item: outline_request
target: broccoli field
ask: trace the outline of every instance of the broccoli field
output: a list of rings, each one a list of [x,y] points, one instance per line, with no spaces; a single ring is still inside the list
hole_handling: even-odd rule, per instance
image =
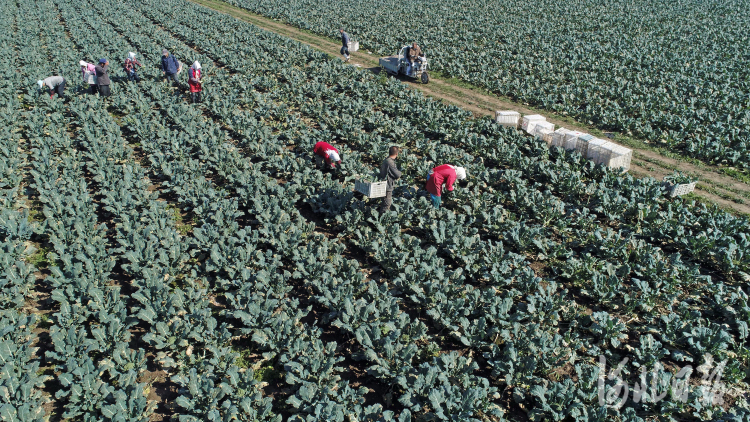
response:
[[[430,66],[448,76],[461,79],[512,99],[571,117],[604,130],[618,131],[709,163],[730,165],[746,169],[750,160],[750,22],[750,2],[743,0],[634,1],[616,0],[537,1],[524,3],[466,0],[390,1],[240,0],[225,0],[230,3],[320,34],[335,37],[343,26],[367,49],[378,55],[391,55],[404,43],[418,42],[431,60]]]
[[[750,222],[715,207],[668,195],[661,181],[616,172],[467,112],[427,98],[398,81],[368,73],[298,43],[183,0],[84,3],[71,0],[0,0],[0,75],[0,329],[0,418],[4,421],[499,421],[749,421]],[[402,171],[390,212],[378,214],[379,201],[353,192],[354,178],[374,177],[391,144],[403,147],[396,164]],[[159,64],[163,47],[187,65],[198,59],[206,72],[202,104],[190,104],[183,72],[179,88],[163,80]],[[434,209],[423,187],[428,170],[445,162],[465,166],[469,176]],[[105,57],[112,63],[112,97],[87,96],[78,63]],[[337,145],[344,162],[337,173],[315,169],[311,148],[320,140]],[[39,92],[36,81],[59,72],[68,82],[66,102]],[[128,82],[119,64],[132,50],[143,64],[140,83]]]

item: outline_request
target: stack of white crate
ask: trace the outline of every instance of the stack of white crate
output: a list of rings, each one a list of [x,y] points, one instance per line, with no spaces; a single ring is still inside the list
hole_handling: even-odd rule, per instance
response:
[[[565,142],[565,138],[566,134],[570,132],[570,131],[564,128],[558,128],[552,135],[552,141],[550,146],[554,146],[562,148],[564,148]]]
[[[550,147],[554,146],[577,151],[583,156],[597,164],[601,164],[611,168],[622,168],[624,172],[629,169],[632,157],[632,150],[622,146],[579,131],[574,131],[563,128],[554,129],[554,124],[546,121],[545,117],[541,115],[525,115],[522,119],[520,113],[513,111],[496,111],[495,118],[497,123],[503,126],[518,128],[519,122],[522,130],[545,141]]]
[[[528,132],[526,133],[533,134],[529,132],[529,127],[532,122],[546,121],[546,117],[539,115],[525,115],[522,120],[521,127],[522,130]]]

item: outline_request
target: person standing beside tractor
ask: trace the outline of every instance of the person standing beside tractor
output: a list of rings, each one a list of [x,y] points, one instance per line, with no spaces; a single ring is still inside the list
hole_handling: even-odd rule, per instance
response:
[[[341,28],[340,31],[342,42],[343,45],[341,49],[341,53],[344,57],[344,61],[347,62],[349,61],[350,57],[349,51],[348,47],[350,42],[350,38],[348,34],[345,32],[343,28]]]
[[[440,166],[433,168],[428,175],[426,186],[426,190],[431,194],[432,203],[435,208],[439,210],[441,203],[442,185],[445,184],[447,192],[455,190],[453,186],[456,180],[462,180],[466,178],[466,170],[462,167],[457,167],[449,164],[445,164]]]
[[[400,150],[398,146],[391,146],[389,150],[389,156],[382,162],[380,173],[380,181],[387,181],[386,188],[386,194],[379,209],[379,212],[383,213],[388,211],[392,204],[392,193],[394,189],[395,180],[399,179],[401,177],[401,173],[395,165],[395,161],[399,154]]]
[[[339,151],[334,147],[326,142],[320,141],[315,144],[313,151],[316,156],[316,164],[318,168],[325,169],[335,169],[337,164],[341,162]]]

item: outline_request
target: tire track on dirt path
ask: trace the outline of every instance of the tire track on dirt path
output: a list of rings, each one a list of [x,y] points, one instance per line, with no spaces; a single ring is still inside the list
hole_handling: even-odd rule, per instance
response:
[[[615,142],[622,143],[632,149],[634,161],[631,165],[632,174],[638,177],[648,176],[660,179],[676,170],[689,175],[700,181],[695,194],[705,201],[717,204],[731,212],[750,214],[750,206],[744,204],[750,201],[750,184],[723,173],[721,168],[687,162],[665,156],[656,151],[640,148],[629,142],[619,134],[606,133],[590,126],[576,122],[571,119],[528,107],[499,97],[460,86],[451,81],[431,75],[430,84],[422,84],[406,78],[399,78],[408,88],[421,90],[423,93],[447,104],[456,105],[478,116],[494,116],[495,110],[512,109],[525,114],[544,114],[548,120],[557,126],[589,133],[603,138],[610,134]],[[197,4],[246,22],[261,28],[295,40],[335,57],[339,56],[340,44],[330,39],[254,13],[218,0],[189,0]],[[351,53],[350,63],[377,74],[380,70],[378,56],[361,50]]]

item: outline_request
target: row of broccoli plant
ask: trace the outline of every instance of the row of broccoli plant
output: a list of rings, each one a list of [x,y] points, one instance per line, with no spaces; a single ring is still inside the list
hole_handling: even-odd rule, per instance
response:
[[[168,109],[167,114],[171,115],[171,119],[180,119],[175,121],[177,123],[183,124],[183,126],[189,128],[192,126],[200,126],[200,113],[193,113],[189,118],[183,114],[179,113],[170,114]],[[202,174],[206,173],[209,168],[203,168],[199,167],[195,169],[195,172],[185,172],[186,168],[190,168],[186,166],[181,169],[184,173],[180,174],[174,177],[179,177],[179,181],[183,183],[193,183],[190,181],[200,180]],[[305,333],[298,330],[293,329],[291,333],[285,333],[282,331],[283,336],[278,342],[277,347],[273,348],[268,353],[272,355],[277,351],[273,350],[282,347],[278,344],[283,344],[284,341],[289,342],[291,337],[304,337]],[[298,392],[301,396],[300,399],[304,398],[306,401],[312,399],[315,394],[315,389],[308,385],[304,385],[304,382]],[[211,164],[215,165],[224,161],[222,156],[222,152],[219,148],[217,155],[219,156],[206,157]],[[158,155],[151,156],[154,161],[159,161],[160,166],[159,166],[162,170],[166,170],[165,173],[166,174],[174,175],[175,174],[165,169],[165,160]],[[359,400],[351,400],[352,397],[347,397],[351,394],[345,394],[344,396],[337,399],[342,401],[344,403],[351,401],[351,404],[356,405]],[[215,210],[205,210],[208,212],[204,215],[201,215],[200,219],[211,217],[215,218]],[[201,198],[193,197],[193,202],[188,205],[194,208],[197,204],[197,202],[205,199]],[[216,253],[216,251],[212,251],[212,259],[216,259],[217,257],[224,258],[225,254],[220,253]],[[207,146],[205,142],[194,146],[200,147],[205,153]],[[197,125],[187,124],[190,120],[190,118],[197,119],[199,123]],[[175,184],[175,180],[171,180],[169,184],[174,184],[175,189],[184,188],[184,186],[179,186],[179,184]],[[311,349],[319,348],[315,342],[310,342],[308,348],[313,348]],[[166,139],[168,140],[162,140],[162,142],[167,142],[167,145],[175,145],[177,142],[169,142],[174,140]],[[221,169],[217,169],[216,167],[210,167],[210,171],[213,172],[221,173]],[[263,327],[264,331],[270,332],[271,328],[274,324]],[[219,133],[213,128],[208,128],[207,131],[213,134]],[[310,350],[305,350],[304,349],[305,353],[300,353],[300,355],[304,355],[311,356]],[[217,244],[221,245],[226,242],[206,242],[209,243],[213,243],[215,249]],[[323,402],[319,400],[315,400],[312,404],[320,406],[319,405]],[[209,249],[210,245],[201,245],[206,247],[204,248],[198,248],[198,250],[204,250]],[[232,241],[230,246],[236,249],[238,247]],[[295,397],[295,398],[289,400],[293,403],[299,398]],[[249,331],[253,331],[253,327],[247,327],[246,329]],[[325,346],[326,349],[331,349],[331,344]],[[181,112],[191,110],[184,108],[180,110]],[[288,206],[276,208],[281,209],[287,208],[290,206],[286,204]],[[184,150],[191,150],[188,148],[179,150],[184,153]],[[240,185],[247,190],[248,186],[246,185]],[[236,262],[231,262],[233,266],[239,264]],[[304,375],[308,377],[313,374],[307,373]],[[299,347],[305,345],[296,344],[295,346]],[[236,217],[232,213],[228,213],[232,217]],[[319,354],[325,351],[323,350],[319,350],[318,353]],[[241,162],[236,165],[243,167]],[[165,98],[161,98],[162,101],[169,100]],[[141,122],[149,120],[139,119]],[[248,275],[245,270],[243,272],[244,275]],[[297,364],[301,368],[305,368],[304,366]],[[326,394],[331,395],[330,391],[327,391]],[[245,198],[240,198],[240,200],[248,200]],[[243,178],[243,181],[246,182],[247,178]],[[293,321],[294,319],[288,318],[289,321]],[[179,146],[187,146],[185,143]],[[212,160],[209,158],[217,158],[216,160]],[[314,374],[316,377],[321,375],[319,374]],[[158,101],[162,106],[164,103]],[[211,198],[215,199],[222,200],[220,198]],[[252,258],[252,255],[251,255],[246,258]],[[261,208],[257,205],[261,204],[257,204],[256,208]],[[253,325],[258,323],[253,321]],[[235,204],[239,201],[234,200]],[[178,153],[174,152],[172,153],[176,155]],[[236,222],[234,228],[236,231]],[[202,229],[196,229],[197,232]],[[239,310],[233,312],[241,311],[241,307]],[[319,364],[320,360],[318,363],[312,362],[315,364]],[[311,407],[308,402],[308,408]],[[204,139],[204,137],[202,136],[199,138]],[[217,240],[215,239],[206,239],[209,240]],[[255,192],[247,192],[252,194]],[[272,233],[270,234],[274,235],[277,233]],[[196,238],[200,236],[196,234]],[[274,238],[278,238],[277,236],[273,236]],[[263,242],[262,238],[259,242]],[[293,324],[290,328],[294,328]],[[296,357],[297,361],[300,357]],[[256,195],[254,195],[249,198],[252,198]],[[264,286],[265,288],[270,287],[268,286]],[[292,309],[296,308],[293,305]],[[162,154],[161,157],[165,157]],[[267,203],[262,205],[268,205]],[[208,234],[214,234],[213,232]],[[287,292],[281,292],[284,293],[289,293]],[[249,267],[245,269],[250,269]],[[283,239],[283,235],[281,238]],[[231,208],[231,202],[230,205]]]
[[[674,249],[680,249],[697,260],[716,260],[719,267],[730,274],[748,267],[748,224],[746,220],[734,217],[715,207],[709,208],[689,202],[667,202],[658,183],[652,180],[637,180],[628,176],[623,178],[612,172],[606,173],[571,154],[557,154],[552,164],[541,148],[526,148],[527,140],[519,136],[511,137],[512,141],[498,144],[497,139],[504,132],[488,119],[470,120],[467,112],[430,101],[396,83],[387,88],[388,95],[383,95],[382,87],[361,83],[368,77],[359,72],[326,62],[307,70],[309,76],[301,80],[294,73],[295,58],[303,54],[319,54],[290,40],[252,27],[233,18],[190,4],[175,0],[176,16],[182,16],[181,25],[169,26],[180,37],[190,39],[215,58],[220,57],[230,69],[256,75],[258,89],[272,90],[284,83],[279,100],[287,103],[301,97],[304,104],[327,114],[335,124],[329,126],[333,135],[347,141],[358,136],[361,119],[368,126],[379,126],[378,134],[415,141],[420,152],[439,141],[464,148],[495,167],[518,169],[530,180],[541,185],[540,192],[549,196],[556,193],[569,209],[588,209],[603,223],[614,222],[632,224],[635,232],[644,231],[651,242],[661,243],[659,234],[666,220],[673,226],[684,226],[685,233],[667,244]],[[154,19],[164,19],[158,12],[158,5],[144,12]],[[220,32],[213,29],[216,23],[229,30]],[[286,85],[297,86],[297,96],[289,94],[292,89]],[[276,45],[285,45],[281,51],[273,50]],[[284,55],[284,51],[298,51],[299,53]],[[317,79],[310,75],[318,69]],[[700,243],[692,238],[706,239]]]
[[[31,244],[34,227],[29,220],[28,204],[24,200],[28,161],[28,154],[23,149],[25,141],[16,123],[22,119],[23,105],[19,98],[17,89],[21,78],[17,72],[19,51],[14,48],[22,37],[22,32],[17,29],[28,21],[22,19],[17,23],[18,7],[14,2],[4,1],[0,4],[0,23],[6,30],[0,36],[0,53],[5,59],[0,66],[0,289],[0,391],[0,415],[3,419],[34,422],[44,420],[42,390],[47,376],[40,374],[40,363],[36,356],[39,337],[35,331],[40,318],[29,311],[33,293],[37,270],[31,261],[39,254]]]
[[[644,257],[645,259],[645,256]]]

